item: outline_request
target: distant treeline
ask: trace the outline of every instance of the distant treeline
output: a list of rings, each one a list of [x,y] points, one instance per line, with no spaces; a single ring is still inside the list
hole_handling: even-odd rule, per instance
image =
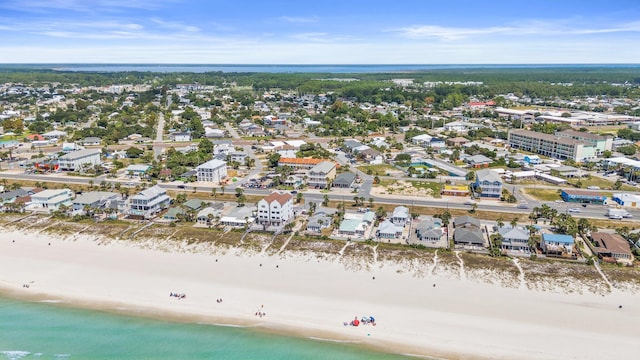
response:
[[[362,73],[346,74],[324,73],[240,73],[210,72],[204,73],[98,72],[61,71],[27,68],[22,68],[18,65],[1,65],[0,70],[0,82],[32,84],[58,82],[64,84],[77,84],[81,86],[103,86],[115,84],[136,84],[149,83],[155,86],[195,83],[224,87],[233,82],[239,86],[248,86],[259,92],[275,89],[292,90],[302,94],[314,94],[333,92],[340,96],[356,98],[361,101],[423,101],[430,97],[445,97],[451,94],[458,94],[465,98],[472,96],[484,98],[492,98],[500,94],[512,93],[519,96],[548,99],[556,97],[567,98],[574,96],[596,96],[639,97],[640,67],[582,66],[575,67],[454,69],[443,69],[402,73]],[[445,85],[430,89],[401,89],[388,81],[396,78],[411,78],[416,84],[439,81],[448,82],[461,82],[465,81],[482,82],[483,86],[465,85]],[[359,79],[352,82],[333,80],[329,79]],[[611,84],[629,84],[621,86]]]

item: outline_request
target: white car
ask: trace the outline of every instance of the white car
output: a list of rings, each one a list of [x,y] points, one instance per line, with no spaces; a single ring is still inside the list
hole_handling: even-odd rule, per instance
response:
[[[556,202],[554,203],[563,203],[564,201],[559,199],[554,201]]]
[[[575,213],[579,213],[582,211],[578,208],[571,208],[567,210],[569,211],[567,212]]]
[[[464,202],[464,205],[472,205],[477,203],[471,200],[467,200],[469,201]]]

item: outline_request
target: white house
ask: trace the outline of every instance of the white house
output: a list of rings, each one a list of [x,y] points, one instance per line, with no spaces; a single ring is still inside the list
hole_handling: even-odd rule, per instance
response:
[[[127,215],[140,216],[144,217],[146,219],[150,218],[154,215],[167,208],[170,203],[170,198],[164,189],[163,189],[157,185],[142,191],[136,195],[130,197],[127,202],[127,207],[126,211]]]
[[[41,135],[46,139],[50,140],[52,139],[57,140],[59,139],[67,136],[67,133],[63,131],[55,130],[48,132]]]
[[[473,186],[476,193],[480,190],[480,197],[495,198],[500,198],[502,191],[503,182],[499,175],[493,170],[489,169],[481,169],[476,172],[476,180]]]
[[[169,137],[171,141],[178,142],[187,142],[192,140],[191,134],[186,132],[175,132],[171,134],[170,133]]]
[[[101,164],[101,149],[86,149],[84,150],[76,151],[68,153],[58,158],[59,168],[60,170],[73,171],[78,171],[84,168],[88,168],[97,165]]]
[[[407,207],[401,206],[397,206],[394,210],[390,220],[394,225],[404,227],[409,219],[409,210]]]
[[[57,210],[59,206],[63,205],[70,206],[72,204],[71,200],[73,196],[73,192],[69,189],[48,189],[32,195],[31,198],[31,202],[33,206],[41,208],[46,208],[52,210]]]
[[[220,183],[227,178],[227,166],[226,162],[217,159],[213,159],[200,165],[196,167],[196,173],[197,181],[210,182],[215,182]]]
[[[294,218],[293,205],[293,197],[290,193],[272,192],[271,194],[258,202],[258,209],[257,213],[258,217],[257,222],[264,225],[274,225],[278,226],[283,225]]]

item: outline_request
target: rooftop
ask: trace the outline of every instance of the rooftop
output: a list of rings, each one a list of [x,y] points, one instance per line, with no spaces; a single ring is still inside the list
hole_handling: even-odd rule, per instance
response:
[[[102,151],[99,149],[85,149],[83,150],[75,151],[71,152],[59,157],[58,159],[61,160],[74,160],[89,156],[92,156],[97,154],[101,154]]]
[[[276,201],[282,205],[283,205],[294,198],[293,197],[290,193],[282,192],[272,192],[271,194],[264,198],[265,201],[270,204],[274,201]]]

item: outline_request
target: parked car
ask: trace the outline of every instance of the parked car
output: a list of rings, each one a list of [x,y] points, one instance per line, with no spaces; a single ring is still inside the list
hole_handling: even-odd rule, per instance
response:
[[[529,207],[529,205],[525,203],[520,203],[522,204],[518,204],[517,208],[520,209],[528,209]]]

